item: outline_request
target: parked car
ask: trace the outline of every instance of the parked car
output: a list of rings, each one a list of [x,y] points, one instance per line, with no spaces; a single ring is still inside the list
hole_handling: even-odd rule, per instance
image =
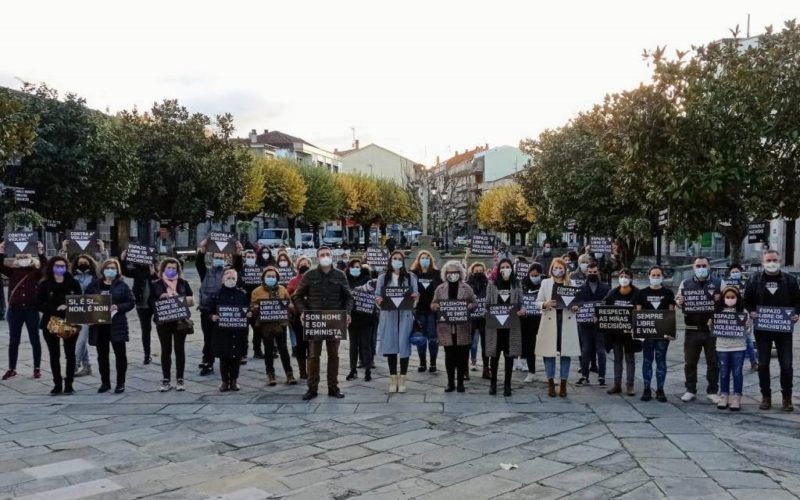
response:
[[[470,242],[470,240],[464,236],[457,236],[454,241],[454,245],[459,246],[468,246]]]
[[[343,231],[340,229],[326,229],[323,235],[322,241],[325,245],[336,248],[337,247],[341,247],[343,243]]]
[[[283,245],[288,247],[293,246],[289,236],[289,232],[288,228],[267,228],[262,230],[258,239],[258,243],[263,246],[274,248]]]
[[[315,249],[314,237],[313,233],[301,233],[301,249]]]

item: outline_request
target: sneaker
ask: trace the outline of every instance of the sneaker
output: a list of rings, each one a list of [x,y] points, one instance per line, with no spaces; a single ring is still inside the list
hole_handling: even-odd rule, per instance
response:
[[[524,383],[530,383],[534,382],[534,374],[532,373],[528,373],[525,378],[524,381]]]
[[[147,355],[148,356],[145,356],[143,361],[143,365],[147,365],[151,364],[152,359],[151,356]]]
[[[582,377],[576,382],[577,383],[574,385],[579,386],[589,385],[589,379],[586,377]]]
[[[40,368],[35,368],[33,372],[33,378],[35,379],[39,379],[42,377],[42,373]]]
[[[118,384],[115,388],[114,393],[117,394],[123,393],[125,390],[125,386],[120,384]]]
[[[685,394],[680,397],[681,401],[686,402],[690,402],[696,399],[696,395],[693,393],[687,391]]]
[[[474,359],[471,363],[471,371],[478,371],[477,363]]]
[[[512,370],[515,371],[522,371],[521,364],[521,360],[517,358],[516,357],[513,361],[513,366]]]
[[[176,391],[183,392],[181,391],[185,391],[184,379],[178,379],[177,382],[176,387]]]
[[[200,372],[201,377],[202,376],[206,376],[212,374],[213,374],[213,367],[208,365],[204,365]]]
[[[522,359],[518,360],[520,361],[519,365],[520,367],[520,371],[525,371],[525,372],[529,371],[528,365],[526,359]]]
[[[428,369],[429,374],[430,373],[434,373],[437,372],[437,367],[435,365],[431,365]]]
[[[170,380],[166,379],[163,379],[161,385],[159,389],[160,392],[166,392],[170,391],[172,387],[170,383]]]
[[[80,377],[85,376],[91,374],[91,368],[86,365],[82,365],[80,369],[75,372],[74,377]]]
[[[7,380],[16,377],[17,373],[14,369],[8,369],[2,377],[2,380]]]
[[[716,394],[707,394],[707,399],[714,404],[720,405],[719,404],[721,401],[721,397]],[[726,402],[726,408],[727,406],[727,400]]]
[[[598,381],[598,385],[601,387],[606,387],[606,382],[604,378],[599,378]]]

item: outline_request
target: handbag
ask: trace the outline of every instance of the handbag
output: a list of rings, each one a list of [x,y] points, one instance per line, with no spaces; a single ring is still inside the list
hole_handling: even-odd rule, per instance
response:
[[[194,333],[194,324],[193,320],[186,318],[188,319],[183,319],[176,321],[176,332],[186,335],[190,335]]]
[[[66,340],[72,338],[79,332],[80,328],[76,326],[67,324],[64,319],[62,319],[56,316],[51,316],[47,325],[47,330],[58,337]]]

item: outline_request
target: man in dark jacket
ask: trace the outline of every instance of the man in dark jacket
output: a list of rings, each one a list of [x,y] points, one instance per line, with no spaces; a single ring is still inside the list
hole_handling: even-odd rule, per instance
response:
[[[746,308],[755,320],[758,316],[758,306],[789,307],[795,308],[795,312],[791,319],[793,323],[797,321],[800,308],[800,289],[796,278],[780,270],[780,254],[775,250],[768,250],[762,257],[764,271],[748,279],[744,297]],[[771,409],[770,365],[772,344],[775,343],[780,369],[780,381],[784,411],[793,411],[792,396],[793,369],[792,362],[793,334],[759,330],[757,327],[754,331],[759,357],[759,380],[762,397],[761,410]]]
[[[676,295],[676,303],[683,309],[685,326],[684,354],[685,358],[685,382],[686,392],[680,399],[685,402],[690,402],[696,398],[697,388],[697,366],[701,352],[705,352],[707,370],[706,377],[708,382],[707,391],[708,398],[716,404],[719,400],[717,394],[718,390],[719,370],[716,354],[716,338],[710,333],[709,322],[713,315],[713,304],[710,310],[705,310],[701,312],[693,312],[689,309],[701,308],[695,304],[708,300],[719,301],[719,283],[710,277],[710,263],[706,257],[696,257],[693,267],[694,276],[682,281]],[[694,296],[699,302],[691,299],[691,306],[687,305],[686,296]]]
[[[302,315],[306,310],[320,311],[327,310],[340,310],[348,311],[347,320],[349,325],[353,301],[346,275],[341,271],[334,268],[331,249],[323,246],[317,250],[318,267],[306,272],[293,296],[293,300],[298,312]],[[308,367],[308,391],[303,395],[303,400],[310,400],[317,396],[320,373],[320,358],[322,346],[322,340],[309,340]],[[325,340],[328,359],[327,373],[328,395],[340,399],[344,397],[338,387],[338,373],[339,359],[338,354],[339,340],[334,339]]]
[[[598,382],[600,386],[605,386],[606,364],[606,353],[603,333],[598,330],[595,324],[578,323],[578,332],[581,351],[580,368],[581,377],[576,384],[580,386],[589,384],[590,365],[597,359]],[[580,296],[582,302],[602,302],[610,290],[610,286],[600,281],[599,265],[595,262],[590,262],[586,271],[586,282],[581,286]]]

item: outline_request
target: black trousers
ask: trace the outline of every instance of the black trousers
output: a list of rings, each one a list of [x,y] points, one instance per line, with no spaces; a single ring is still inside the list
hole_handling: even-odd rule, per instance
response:
[[[350,371],[356,371],[358,363],[359,355],[366,370],[370,370],[373,361],[372,344],[372,325],[352,325],[348,328],[349,340]]]
[[[758,369],[760,388],[763,396],[771,394],[771,385],[770,366],[772,357],[771,352],[772,344],[775,344],[780,371],[780,385],[783,398],[790,398],[792,394],[793,384],[792,334],[771,332],[755,331],[755,339],[758,350],[759,362],[759,371]]]
[[[115,357],[116,373],[116,381],[117,385],[125,385],[127,365],[126,342],[112,342],[110,327],[98,329],[96,346],[97,350],[98,365],[101,378],[101,383],[105,385],[110,385],[110,352],[113,347]]]
[[[499,357],[501,353],[505,353],[504,379],[504,383],[506,386],[510,386],[513,367],[513,358],[509,356],[509,340],[510,332],[507,330],[497,330],[497,347],[496,352],[497,356],[490,358],[491,376],[491,381],[495,384],[497,383],[499,364]]]
[[[445,358],[445,364],[448,380],[448,386],[452,386],[455,379],[459,385],[463,385],[463,381],[468,369],[470,345],[454,345],[452,346],[444,346]]]
[[[201,328],[203,335],[203,340],[202,359],[203,363],[209,367],[213,367],[214,363],[214,357],[211,350],[214,328],[215,330],[215,324],[211,319],[212,314],[201,310]]]
[[[309,350],[309,343],[304,339],[302,326],[299,320],[294,320],[290,326],[295,334],[296,343],[295,348],[295,355],[297,359],[298,365],[300,367],[300,373],[303,374],[303,368],[307,367],[307,362]]]
[[[145,357],[150,357],[151,351],[151,337],[153,321],[153,310],[149,308],[137,308],[137,314],[140,321],[141,329],[141,336],[144,354]]]
[[[390,375],[397,375],[397,368],[398,354],[390,354],[386,356]],[[406,358],[400,358],[400,375],[406,375],[409,363],[409,358],[405,357]]]
[[[716,394],[718,391],[719,375],[719,370],[716,352],[716,338],[706,329],[701,330],[687,330],[684,342],[685,370],[685,384],[687,392],[697,394],[697,383],[698,379],[697,368],[701,353],[704,352],[706,363],[707,394]]]
[[[78,335],[73,336],[72,338],[63,340],[63,347],[66,364],[66,372],[63,378],[61,374],[60,357],[61,338],[51,333],[45,327],[42,331],[48,349],[50,361],[50,365],[54,383],[61,384],[64,380],[67,385],[71,385],[74,377],[76,362],[75,354]]]
[[[185,346],[186,334],[176,332],[175,322],[156,326],[161,348],[161,358],[162,376],[164,380],[171,380],[171,364],[173,349],[175,355],[176,375],[176,379],[180,380],[184,378],[185,361]]]
[[[280,333],[276,332],[270,332],[267,328],[261,327],[257,327],[256,331],[259,339],[263,340],[264,352],[264,358],[267,375],[274,375],[274,353],[276,345],[284,372],[287,376],[293,374],[290,357],[287,346],[287,338],[285,329],[281,329]]]
[[[220,372],[222,381],[228,383],[232,383],[238,380],[240,363],[239,358],[220,358]]]

